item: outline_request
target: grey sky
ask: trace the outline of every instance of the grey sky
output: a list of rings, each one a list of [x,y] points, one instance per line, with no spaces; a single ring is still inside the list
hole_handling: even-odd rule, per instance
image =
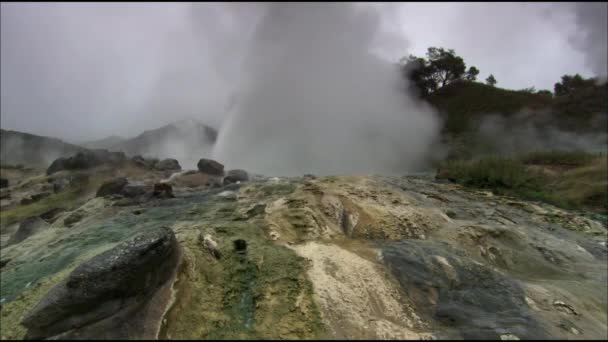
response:
[[[129,136],[186,117],[194,117],[217,127],[222,123],[226,99],[239,83],[241,62],[246,59],[251,34],[266,4],[197,3],[156,3],[1,3],[1,128],[59,137],[74,141],[100,138],[114,134]],[[550,89],[562,74],[578,72],[587,77],[606,70],[606,3],[592,4],[590,8],[584,4],[554,3],[419,3],[361,4],[378,8],[382,15],[382,29],[386,32],[376,44],[378,52],[393,60],[410,53],[422,56],[429,45],[455,49],[469,65],[475,65],[482,71],[479,78],[484,79],[490,73],[495,75],[499,86],[516,89],[534,86],[538,89]]]

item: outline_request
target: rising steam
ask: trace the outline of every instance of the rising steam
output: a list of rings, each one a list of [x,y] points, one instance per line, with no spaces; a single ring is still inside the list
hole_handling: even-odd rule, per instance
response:
[[[278,3],[268,5],[267,10],[256,30],[247,55],[244,69],[245,79],[240,85],[235,104],[222,125],[213,156],[230,167],[238,167],[265,174],[295,175],[310,172],[321,174],[400,173],[419,168],[438,134],[439,124],[437,117],[430,107],[415,100],[406,93],[404,81],[394,65],[379,58],[370,52],[379,34],[379,18],[376,12],[345,3]]]

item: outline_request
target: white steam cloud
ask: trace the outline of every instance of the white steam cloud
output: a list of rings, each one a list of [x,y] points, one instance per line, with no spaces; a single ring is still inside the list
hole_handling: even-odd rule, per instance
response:
[[[235,103],[221,128],[213,156],[231,168],[237,167],[260,173],[278,175],[295,175],[310,172],[321,174],[401,173],[420,168],[437,137],[440,125],[437,116],[429,106],[418,102],[405,91],[406,87],[396,66],[379,58],[371,53],[376,42],[382,41],[378,14],[373,9],[346,3],[274,3],[269,5],[254,34],[244,67],[245,80],[241,83]]]

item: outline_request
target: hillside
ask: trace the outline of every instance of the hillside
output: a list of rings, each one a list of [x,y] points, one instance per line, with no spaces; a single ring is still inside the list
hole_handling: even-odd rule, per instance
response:
[[[65,157],[70,156],[85,149],[82,147],[67,143],[59,139],[20,132],[0,129],[0,163],[4,165],[14,165],[21,164],[31,167],[40,167],[45,168],[54,160],[60,157]]]
[[[114,144],[109,144],[106,148],[111,151],[120,151],[125,152],[128,156],[143,155],[141,156],[160,158],[174,158],[180,161],[180,164],[188,168],[194,168],[195,165],[199,158],[210,155],[211,149],[217,138],[217,131],[213,128],[203,124],[193,119],[189,119],[174,123],[152,130],[147,130],[133,138],[123,140]],[[106,142],[111,138],[105,138]]]
[[[87,148],[96,149],[109,149],[116,145],[123,143],[126,139],[122,137],[114,135],[101,139],[92,141],[87,141],[80,144],[82,146]]]

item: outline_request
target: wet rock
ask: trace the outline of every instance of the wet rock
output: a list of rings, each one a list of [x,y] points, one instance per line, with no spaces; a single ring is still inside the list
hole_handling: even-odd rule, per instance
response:
[[[42,192],[44,193],[40,193],[32,195],[29,197],[24,198],[19,202],[23,205],[31,204],[51,195],[51,193],[49,192]]]
[[[42,219],[49,223],[53,223],[55,220],[58,214],[65,211],[65,209],[60,207],[56,208],[53,208],[45,212],[39,216]]]
[[[491,268],[478,263],[443,243],[431,241],[401,241],[390,244],[383,251],[383,259],[420,312],[423,318],[440,323],[445,335],[439,338],[498,339],[506,331],[522,339],[546,338],[547,334],[533,316],[525,300],[525,293],[517,282],[498,273]]]
[[[8,179],[4,178],[0,178],[0,188],[5,188],[9,186],[9,182]]]
[[[67,158],[57,158],[48,168],[46,173],[49,175],[64,170],[80,170],[89,169],[103,164],[116,165],[122,164],[126,159],[126,155],[122,152],[110,152],[106,150],[86,150],[88,151],[79,152],[74,156]]]
[[[64,219],[64,225],[67,227],[71,227],[76,223],[83,219],[86,215],[86,213],[82,211],[78,210],[77,210]]]
[[[94,338],[113,339],[125,339],[141,338],[144,329],[149,329],[157,322],[148,322],[142,317],[149,313],[143,309],[151,296],[172,277],[173,271],[178,264],[179,246],[174,234],[169,228],[151,230],[96,256],[77,267],[66,279],[51,289],[48,293],[23,319],[21,324],[28,329],[26,339],[39,339],[52,337],[64,339],[90,339]]]
[[[121,194],[122,190],[129,183],[125,177],[118,177],[111,180],[107,181],[101,185],[97,192],[96,197],[102,197],[115,194]]]
[[[233,170],[229,170],[223,180],[223,184],[225,185],[233,183],[242,182],[248,181],[249,179],[247,172],[243,170],[239,169],[235,169]]]
[[[141,203],[136,199],[132,198],[123,198],[116,200],[113,204],[113,206],[121,207],[137,205]]]
[[[250,218],[264,214],[266,209],[266,204],[260,203],[254,205],[245,212],[246,216],[249,218]]]
[[[172,186],[168,183],[156,183],[155,185],[154,183],[153,197],[164,198],[172,198],[176,196],[174,196]]]
[[[199,171],[210,175],[223,176],[224,174],[224,165],[214,160],[202,158],[197,164],[197,167]]]
[[[154,169],[162,171],[177,171],[181,170],[181,167],[176,159],[164,159],[154,164]]]
[[[40,218],[36,216],[25,219],[20,225],[18,229],[11,238],[7,244],[13,244],[18,243],[35,234],[49,227],[49,224]]]

